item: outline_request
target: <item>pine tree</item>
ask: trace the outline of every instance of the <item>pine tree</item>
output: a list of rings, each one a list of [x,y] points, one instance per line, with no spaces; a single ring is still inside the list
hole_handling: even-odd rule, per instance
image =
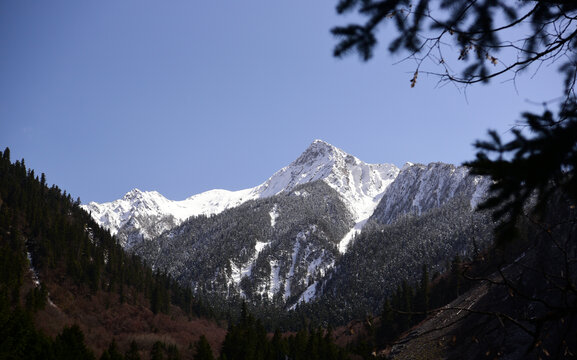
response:
[[[153,360],[164,360],[164,354],[165,344],[159,341],[156,341],[153,345],[150,352],[150,359]]]
[[[54,346],[55,358],[63,360],[69,360],[84,359],[88,360],[95,359],[93,354],[86,346],[84,342],[84,335],[77,324],[70,327],[65,327],[62,331],[56,338],[54,342]]]
[[[424,263],[422,267],[421,279],[417,290],[415,296],[416,296],[415,303],[415,312],[426,312],[429,310],[430,296],[430,290],[428,268]]]
[[[124,356],[125,360],[139,360],[141,359],[140,356],[136,342],[134,341],[135,340],[131,341],[129,349],[127,351]]]
[[[106,360],[122,360],[124,359],[119,349],[115,339],[113,339],[108,348],[101,356],[101,360],[103,360],[103,356]]]
[[[2,155],[2,160],[6,163],[10,163],[10,149],[7,147],[6,147]]]
[[[199,340],[195,343],[195,350],[194,359],[197,360],[214,360],[214,356],[210,345],[208,341],[204,335],[202,335]]]

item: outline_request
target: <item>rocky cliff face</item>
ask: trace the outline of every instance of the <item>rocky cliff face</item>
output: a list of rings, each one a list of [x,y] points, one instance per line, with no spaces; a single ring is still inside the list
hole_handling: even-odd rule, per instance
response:
[[[441,163],[432,163],[427,165],[407,163],[401,170],[395,180],[384,193],[380,202],[372,215],[371,220],[380,224],[389,224],[393,222],[400,216],[407,214],[420,215],[432,209],[440,207],[456,197],[465,197],[469,202],[471,210],[475,209],[478,203],[485,197],[491,180],[481,176],[472,176],[466,167],[457,167],[453,165]]]

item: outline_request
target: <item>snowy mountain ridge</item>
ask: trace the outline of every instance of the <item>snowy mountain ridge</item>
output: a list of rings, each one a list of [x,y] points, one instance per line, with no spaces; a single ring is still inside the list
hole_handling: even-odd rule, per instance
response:
[[[483,200],[489,189],[491,182],[490,178],[482,176],[471,176],[467,168],[462,166],[458,167],[450,164],[434,162],[427,165],[408,163],[404,165],[393,184],[387,188],[380,203],[374,210],[372,219],[383,224],[389,224],[401,215],[410,214],[418,216],[430,210],[441,206],[456,196],[463,196],[467,198],[471,209],[475,209],[479,203]]]
[[[134,217],[145,216],[172,216],[176,222],[180,223],[191,216],[216,214],[230,207],[235,206],[245,201],[249,191],[243,190],[237,192],[217,189],[198,194],[181,201],[169,200],[156,191],[142,191],[138,189],[132,189],[120,199],[111,202],[103,203],[91,202],[87,205],[82,205],[101,225],[107,228],[114,235]]]
[[[141,191],[134,188],[122,198],[111,202],[101,203],[92,202],[83,206],[99,224],[110,230],[113,235],[118,235],[123,246],[129,248],[139,239],[134,237],[135,232],[139,233],[139,238],[152,239],[169,229],[178,225],[191,216],[218,214],[227,209],[238,206],[250,200],[268,197],[291,190],[299,185],[322,180],[342,195],[344,201],[355,219],[356,225],[349,235],[358,232],[377,206],[385,190],[393,181],[400,171],[397,166],[389,164],[368,164],[321,140],[315,140],[294,162],[278,171],[262,184],[252,188],[236,191],[212,190],[195,195],[179,202],[167,199],[156,191]],[[348,242],[345,238],[343,247]]]

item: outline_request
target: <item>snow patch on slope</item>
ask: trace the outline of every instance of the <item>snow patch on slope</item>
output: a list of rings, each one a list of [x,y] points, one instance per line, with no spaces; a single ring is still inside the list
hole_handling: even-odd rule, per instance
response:
[[[277,218],[279,217],[278,206],[279,205],[275,204],[269,213],[271,226],[272,227],[274,228],[276,223]]]
[[[266,246],[269,245],[269,242],[263,242],[257,241],[255,245],[255,251],[249,260],[243,264],[239,264],[231,260],[230,265],[232,270],[232,274],[230,279],[235,286],[235,287],[240,288],[239,284],[244,277],[251,276],[252,272],[255,262],[259,255]]]
[[[269,285],[269,289],[267,293],[268,298],[272,300],[275,294],[281,289],[280,266],[277,260],[275,260],[270,262],[271,270],[270,281]]]
[[[284,300],[288,299],[291,295],[291,283],[294,277],[295,268],[301,246],[301,241],[306,240],[307,234],[304,232],[298,232],[293,249],[292,254],[292,260],[290,269],[285,280],[284,295]]]
[[[361,220],[357,222],[353,228],[341,239],[338,245],[339,252],[342,254],[346,252],[347,248],[350,243],[354,238],[357,235],[362,231],[362,229],[368,220],[368,218]]]
[[[471,198],[470,204],[472,209],[476,209],[479,204],[485,200],[489,191],[489,187],[491,182],[481,176],[476,176],[474,179],[474,183],[476,186],[475,191]]]
[[[307,288],[301,295],[296,303],[289,307],[289,310],[293,311],[296,307],[296,306],[302,303],[307,303],[313,300],[317,297],[317,287],[318,281],[316,281],[311,285],[307,287]]]

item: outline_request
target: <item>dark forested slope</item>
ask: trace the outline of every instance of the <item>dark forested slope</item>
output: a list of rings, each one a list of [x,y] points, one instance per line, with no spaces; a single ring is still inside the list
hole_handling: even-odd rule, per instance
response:
[[[39,176],[25,166],[24,160],[11,162],[9,148],[0,154],[0,324],[0,358],[59,358],[100,355],[102,350],[108,348],[113,340],[122,352],[132,350],[147,356],[156,343],[162,344],[165,352],[178,351],[185,357],[193,351],[187,348],[203,334],[207,335],[214,347],[223,340],[226,331],[210,321],[201,319],[211,312],[192,296],[191,290],[180,287],[170,276],[152,270],[136,256],[126,254],[114,238],[106,231],[97,225],[70,195],[55,186],[48,187],[44,173]]]

